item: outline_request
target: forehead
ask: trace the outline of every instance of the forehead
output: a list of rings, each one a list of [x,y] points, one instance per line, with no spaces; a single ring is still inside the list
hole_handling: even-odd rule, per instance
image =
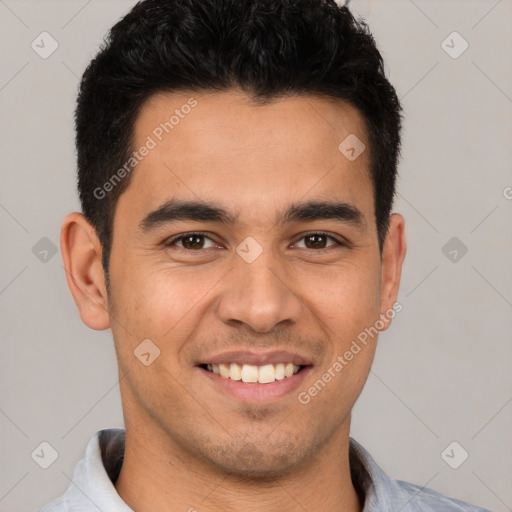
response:
[[[130,185],[120,199],[120,203],[129,201],[140,214],[171,198],[194,200],[210,200],[232,206],[231,210],[241,215],[250,211],[255,220],[271,210],[281,209],[283,202],[295,202],[299,199],[334,199],[355,201],[372,206],[373,190],[369,169],[369,152],[365,150],[357,159],[349,159],[344,152],[346,145],[361,144],[355,150],[369,147],[363,118],[355,108],[345,102],[316,96],[290,96],[261,105],[239,90],[232,90],[219,93],[180,92],[155,94],[142,106],[134,126],[133,148],[146,155],[136,163]],[[149,150],[139,151],[146,146]]]

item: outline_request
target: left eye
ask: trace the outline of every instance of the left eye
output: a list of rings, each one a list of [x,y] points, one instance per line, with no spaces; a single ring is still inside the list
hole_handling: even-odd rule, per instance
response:
[[[303,236],[300,240],[305,240],[305,248],[310,249],[325,249],[333,245],[337,245],[341,246],[343,244],[333,237],[325,233],[313,233]],[[328,239],[332,240],[335,243],[328,246],[326,244]]]
[[[166,246],[172,246],[177,245],[182,248],[188,250],[197,250],[215,247],[215,243],[211,238],[204,234],[200,233],[189,233],[175,238],[166,243]],[[324,250],[334,245],[342,246],[344,244],[326,233],[319,232],[305,235],[298,240],[300,241],[295,244],[296,246],[301,240],[306,249],[319,250]],[[206,239],[210,242],[210,246],[205,246]],[[328,240],[335,242],[327,245]]]

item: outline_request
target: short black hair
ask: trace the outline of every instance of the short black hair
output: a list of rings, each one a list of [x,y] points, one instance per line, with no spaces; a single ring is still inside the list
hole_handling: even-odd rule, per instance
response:
[[[133,151],[133,129],[140,107],[153,93],[179,91],[212,92],[240,88],[258,103],[291,95],[316,95],[345,100],[359,111],[364,119],[370,144],[370,169],[374,190],[375,213],[380,251],[386,236],[395,192],[398,159],[400,154],[402,109],[394,88],[385,76],[383,59],[364,19],[356,20],[347,7],[340,6],[333,0],[145,0],[136,4],[128,14],[112,27],[100,49],[83,74],[75,112],[79,194],[83,213],[95,229],[102,246],[102,261],[108,285],[108,263],[113,234],[112,229],[117,200],[128,185],[133,173],[128,174],[106,193],[104,186],[129,159]]]

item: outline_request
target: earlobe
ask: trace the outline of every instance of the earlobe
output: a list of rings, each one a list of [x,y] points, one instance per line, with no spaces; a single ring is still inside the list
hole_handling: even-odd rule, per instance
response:
[[[381,316],[384,326],[381,330],[385,330],[390,326],[395,310],[393,307],[397,300],[400,282],[403,262],[406,254],[407,247],[405,233],[405,221],[402,215],[396,213],[391,215],[389,229],[384,244],[382,252],[381,277]]]
[[[105,284],[105,280],[101,262],[102,248],[94,228],[82,214],[77,211],[66,216],[62,224],[60,242],[66,278],[68,285],[79,310],[82,321],[91,328],[97,330],[103,330],[110,327],[108,308],[108,301]]]

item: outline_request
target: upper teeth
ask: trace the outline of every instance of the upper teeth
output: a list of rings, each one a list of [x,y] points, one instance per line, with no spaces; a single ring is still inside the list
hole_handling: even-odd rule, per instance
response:
[[[208,364],[207,369],[224,378],[229,378],[233,380],[240,380],[246,383],[270,383],[276,380],[281,380],[286,377],[290,377],[299,371],[300,367],[291,363],[287,363],[269,364],[261,366],[250,365],[246,364],[240,365],[236,363],[228,363],[226,364]]]

